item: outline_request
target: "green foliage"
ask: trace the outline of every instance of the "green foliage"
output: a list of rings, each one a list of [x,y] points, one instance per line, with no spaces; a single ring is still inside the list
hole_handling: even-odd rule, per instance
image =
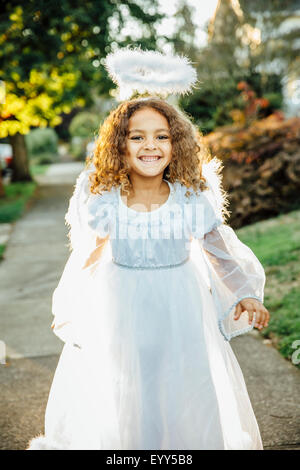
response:
[[[36,182],[30,182],[28,183],[11,183],[4,186],[5,192],[5,197],[0,199],[0,223],[9,223],[14,221],[21,217],[23,213],[26,206],[27,201],[30,199],[34,192],[36,187]]]
[[[128,23],[136,22],[140,27],[140,45],[155,48],[157,36],[155,24],[162,16],[157,9],[157,0],[144,0],[140,6],[134,2],[121,3],[110,0],[98,2],[87,0],[83,3],[75,0],[64,0],[58,9],[56,3],[38,0],[25,2],[5,2],[0,13],[0,79],[6,84],[6,100],[0,107],[0,138],[18,133],[27,134],[31,127],[46,126],[57,126],[61,121],[60,115],[64,113],[68,114],[74,107],[90,106],[93,102],[92,90],[99,95],[107,95],[113,85],[100,60],[117,45],[122,46],[132,42],[132,38],[121,32]],[[114,18],[114,28],[111,27],[110,18]]]
[[[100,122],[99,116],[98,115],[85,111],[77,114],[72,120],[69,129],[71,136],[75,137],[88,138],[92,140],[99,128]]]
[[[3,259],[3,255],[6,247],[6,245],[0,244],[0,260]]]
[[[47,166],[47,165],[55,163],[59,161],[59,157],[57,153],[44,152],[44,153],[39,154],[39,155],[31,160],[35,165],[42,165]]]
[[[51,128],[33,129],[29,134],[25,135],[25,139],[29,158],[33,164],[37,164],[42,165],[50,164],[58,161],[58,138],[55,131]]]
[[[264,98],[268,100],[270,104],[270,110],[273,111],[277,109],[282,109],[283,103],[283,97],[281,93],[271,92],[270,93],[266,93],[264,94]]]
[[[35,129],[25,136],[25,139],[28,152],[30,156],[35,156],[41,153],[48,152],[53,153],[57,153],[58,149],[57,147],[58,141],[57,135],[53,129],[49,128],[41,128],[39,129]]]
[[[233,99],[238,96],[235,83],[230,81],[227,82],[223,81],[221,85],[216,85],[209,82],[202,84],[198,90],[191,95],[186,95],[179,100],[180,105],[186,112],[194,117],[196,123],[201,129],[204,134],[208,133],[214,130],[216,126],[220,126],[232,121],[229,115],[229,111],[233,108],[234,104]]]
[[[260,74],[254,73],[250,75],[225,78],[219,81],[213,80],[208,80],[199,85],[199,89],[191,95],[183,96],[180,100],[180,105],[186,112],[194,117],[196,123],[201,129],[204,134],[211,132],[218,127],[233,124],[233,119],[231,113],[233,109],[244,109],[245,104],[241,99],[240,92],[237,87],[239,82],[244,81],[250,85],[258,97],[262,97],[269,100],[270,104],[267,108],[260,111],[259,117],[264,117],[270,115],[273,111],[282,107],[282,98],[280,78],[272,75],[263,78]],[[264,80],[264,86],[261,85]]]

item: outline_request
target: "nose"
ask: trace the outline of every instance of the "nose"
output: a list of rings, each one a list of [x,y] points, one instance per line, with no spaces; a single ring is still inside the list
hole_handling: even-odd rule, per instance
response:
[[[155,143],[156,142],[151,139],[147,139],[145,143],[145,149],[150,150],[156,149],[157,148]]]

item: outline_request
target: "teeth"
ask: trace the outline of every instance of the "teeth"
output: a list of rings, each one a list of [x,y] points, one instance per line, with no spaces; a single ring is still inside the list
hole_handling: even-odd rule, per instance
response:
[[[140,157],[141,160],[144,161],[148,162],[155,161],[160,159],[160,157]]]

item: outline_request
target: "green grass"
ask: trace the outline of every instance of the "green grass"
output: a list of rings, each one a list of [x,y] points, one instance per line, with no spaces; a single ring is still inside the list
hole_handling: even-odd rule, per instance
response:
[[[33,164],[31,165],[30,166],[30,172],[33,177],[34,177],[34,175],[44,174],[46,172],[50,165],[48,164],[42,164],[44,165],[38,164]]]
[[[5,248],[6,246],[2,244],[0,244],[0,260],[3,258],[3,254],[5,250]]]
[[[16,220],[21,217],[24,211],[27,202],[33,194],[37,185],[35,182],[27,182],[23,183],[17,182],[19,183],[10,183],[4,186],[5,192],[5,197],[0,199],[0,223],[10,223]]]
[[[291,361],[296,367],[300,368],[300,364],[292,361],[292,356],[297,356],[295,342],[300,339],[300,211],[298,210],[280,216],[239,229],[236,233],[240,240],[251,248],[264,267],[266,274],[265,296],[264,303],[271,316],[268,327],[263,329],[260,333],[263,337],[271,339],[273,344],[285,358]]]

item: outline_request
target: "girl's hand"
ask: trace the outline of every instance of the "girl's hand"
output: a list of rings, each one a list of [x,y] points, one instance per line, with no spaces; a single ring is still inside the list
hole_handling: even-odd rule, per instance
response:
[[[247,311],[249,315],[249,324],[251,324],[253,318],[254,310],[256,313],[256,322],[253,326],[261,330],[264,327],[268,326],[269,318],[270,320],[270,315],[268,311],[261,302],[253,298],[245,298],[238,303],[235,310],[234,320],[238,320],[243,311]]]

